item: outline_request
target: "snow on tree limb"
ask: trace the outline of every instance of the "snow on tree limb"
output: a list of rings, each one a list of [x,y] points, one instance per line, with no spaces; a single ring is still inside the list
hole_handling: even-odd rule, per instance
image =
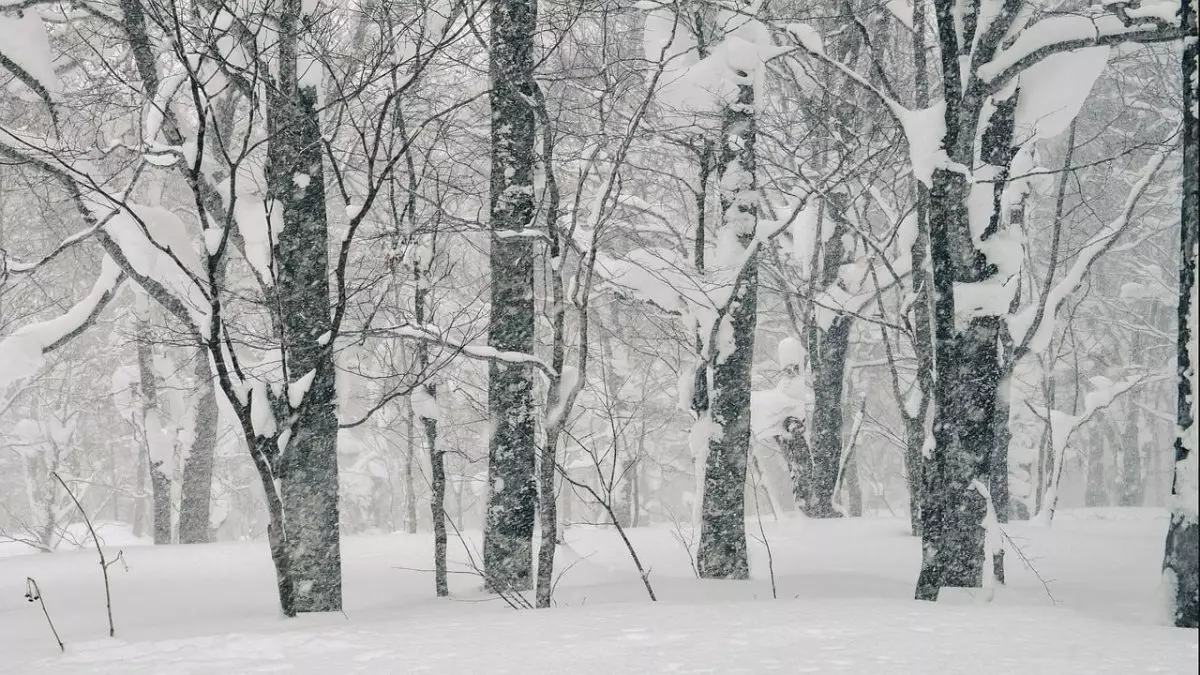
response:
[[[1073,434],[1098,413],[1109,407],[1121,396],[1146,381],[1146,377],[1140,375],[1130,377],[1115,383],[1103,377],[1092,377],[1092,383],[1096,388],[1084,396],[1084,409],[1081,413],[1073,415],[1056,410],[1049,410],[1051,445],[1054,454],[1055,464],[1052,482],[1044,498],[1042,511],[1037,515],[1037,519],[1048,525],[1053,518],[1058,498],[1058,488],[1065,463],[1066,448]]]
[[[1179,26],[1177,15],[1179,4],[1178,0],[1168,0],[1164,2],[1147,3],[1157,7],[1156,11],[1134,15],[1128,14],[1128,22],[1114,12],[1098,8],[1067,14],[1056,14],[1040,20],[1022,29],[1012,43],[997,52],[988,63],[982,65],[975,71],[980,79],[994,88],[1004,87],[1015,75],[1053,55],[1078,49],[1132,42],[1155,42],[1177,40],[1187,32]],[[1164,21],[1164,17],[1170,17],[1170,24]]]
[[[1015,358],[1019,358],[1030,351],[1039,352],[1046,348],[1055,331],[1057,312],[1062,303],[1078,288],[1095,261],[1109,251],[1129,226],[1132,214],[1160,169],[1175,148],[1174,144],[1165,146],[1154,154],[1140,172],[1139,177],[1126,198],[1123,208],[1116,218],[1104,227],[1082,247],[1073,265],[1046,296],[1045,302],[1028,307],[1007,319],[1016,345]],[[1178,129],[1172,136],[1178,136]]]
[[[126,276],[117,264],[106,255],[102,262],[100,273],[88,294],[60,316],[25,326],[0,341],[0,387],[6,386],[18,380],[33,376],[44,365],[44,355],[64,345],[92,325],[103,310],[113,298]]]
[[[55,72],[48,37],[42,20],[35,12],[0,7],[0,68],[8,71],[49,105],[58,99],[62,86]]]
[[[28,274],[34,272],[57,257],[64,252],[74,246],[91,238],[102,225],[95,224],[65,238],[51,251],[30,262],[23,262],[9,259],[4,251],[0,248],[0,277],[4,274]]]

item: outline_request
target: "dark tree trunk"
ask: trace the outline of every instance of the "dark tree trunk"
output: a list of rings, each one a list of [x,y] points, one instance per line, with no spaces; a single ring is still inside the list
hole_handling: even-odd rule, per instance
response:
[[[924,460],[922,453],[925,442],[924,420],[920,418],[905,418],[905,465],[909,495],[910,523],[910,529],[912,536],[918,537],[922,536],[922,518],[921,513],[922,496],[924,492],[923,478]]]
[[[940,166],[933,171],[930,189],[930,240],[934,295],[934,333],[936,366],[934,435],[935,449],[926,466],[923,512],[923,558],[915,596],[923,600],[936,600],[941,587],[978,587],[982,585],[985,539],[983,526],[993,477],[1003,472],[995,457],[997,405],[1003,374],[1001,347],[1005,317],[993,315],[977,315],[964,323],[956,315],[955,290],[958,285],[993,280],[998,271],[973,243],[976,236],[985,241],[1001,231],[1001,199],[1008,165],[1013,156],[1013,123],[1019,91],[996,104],[989,118],[984,116],[988,97],[983,84],[968,70],[968,83],[960,81],[959,57],[972,51],[975,24],[967,26],[960,46],[955,21],[955,2],[938,0],[935,5],[942,62],[946,131],[942,142],[951,161],[968,167],[983,163],[978,171],[995,171],[991,214],[984,232],[973,233],[967,207],[972,185],[965,175]],[[985,51],[997,45],[975,46]],[[976,144],[979,127],[985,130]]]
[[[1186,41],[1182,60],[1183,82],[1183,188],[1182,192],[1177,356],[1178,366],[1177,432],[1174,444],[1176,465],[1172,491],[1174,502],[1167,536],[1163,567],[1166,579],[1174,591],[1174,623],[1178,627],[1200,628],[1200,525],[1197,521],[1197,496],[1198,484],[1195,432],[1193,428],[1197,410],[1195,385],[1197,353],[1195,323],[1197,252],[1200,242],[1200,123],[1197,116],[1200,58],[1198,58],[1197,11],[1194,0],[1182,0],[1181,11],[1182,24],[1190,27],[1191,35]]]
[[[180,544],[207,543],[211,540],[210,513],[213,468],[218,430],[218,412],[215,386],[206,351],[201,350],[196,353],[194,371],[197,388],[195,401],[194,438],[184,467],[178,532]]]
[[[341,611],[342,603],[338,485],[336,392],[334,383],[333,340],[321,338],[332,330],[329,284],[328,234],[320,121],[316,110],[318,91],[298,81],[297,58],[301,32],[299,0],[286,0],[279,16],[279,87],[270,92],[268,104],[267,182],[273,206],[281,212],[283,226],[274,249],[276,276],[272,299],[278,309],[281,344],[286,346],[287,380],[292,383],[313,372],[312,381],[291,427],[291,436],[279,457],[277,471],[282,503],[282,540],[286,549],[288,568],[276,572],[291,577],[295,612]]]
[[[789,470],[794,501],[800,511],[808,515],[808,505],[811,499],[812,479],[812,458],[806,438],[805,426],[802,420],[796,417],[789,417],[784,420],[782,432],[775,439],[783,454]]]
[[[489,364],[488,400],[492,431],[489,443],[489,494],[484,539],[484,570],[488,586],[500,592],[532,587],[533,538],[537,514],[536,445],[532,403],[532,375],[526,366],[495,361]],[[533,173],[536,118],[534,109],[533,54],[537,11],[536,0],[492,0],[491,5],[490,95],[491,119],[490,227],[493,233],[517,232],[530,227],[535,213],[533,201]],[[534,248],[530,238],[493,236],[490,249],[491,303],[488,344],[497,350],[530,353],[534,350]]]
[[[934,349],[932,320],[929,224],[929,189],[924,183],[916,181],[915,213],[917,232],[911,247],[913,300],[911,309],[913,329],[913,347],[917,362],[916,388],[919,399],[914,411],[904,400],[899,401],[905,425],[906,438],[905,461],[909,492],[910,527],[913,536],[922,536],[923,528],[922,508],[925,490],[925,460],[923,454],[926,443],[927,421],[934,389]],[[929,89],[926,47],[926,3],[917,1],[913,6],[913,25],[920,28],[913,32],[912,50],[914,67],[914,109],[923,109],[929,106]]]
[[[829,328],[824,330],[815,324],[815,319],[810,317],[808,348],[814,403],[810,426],[812,472],[811,495],[806,514],[816,518],[838,517],[840,513],[833,506],[836,495],[838,472],[842,462],[844,414],[843,410],[845,367],[852,321],[850,316],[839,315],[832,322]],[[837,256],[826,260],[826,267],[835,271],[843,263],[840,242],[836,247]],[[835,252],[831,250],[825,253],[832,256]],[[836,233],[831,239],[841,239]]]
[[[747,579],[749,574],[745,525],[745,486],[751,439],[751,376],[757,318],[758,257],[755,251],[740,270],[727,315],[719,320],[730,322],[733,343],[731,352],[722,354],[718,344],[709,344],[713,388],[709,395],[709,410],[714,427],[721,429],[719,435],[710,435],[705,468],[700,537],[697,553],[697,568],[702,578]],[[754,116],[755,95],[752,84],[740,84],[737,102],[724,111],[720,152],[722,227],[731,229],[741,247],[751,247],[757,224],[757,192],[755,154],[756,124]]]

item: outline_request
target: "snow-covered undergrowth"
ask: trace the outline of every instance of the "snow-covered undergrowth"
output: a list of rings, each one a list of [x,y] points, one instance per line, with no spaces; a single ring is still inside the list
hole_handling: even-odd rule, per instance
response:
[[[117,638],[107,639],[102,584],[94,552],[76,551],[0,558],[0,673],[83,673],[479,673],[949,673],[1193,673],[1197,659],[1197,632],[1164,627],[1157,603],[1165,513],[1154,509],[1059,511],[1051,530],[1035,523],[1013,523],[1005,528],[1049,585],[1056,602],[1008,544],[1008,581],[991,603],[952,593],[936,606],[910,600],[919,560],[919,543],[906,534],[903,519],[766,522],[780,599],[772,600],[763,545],[752,542],[752,582],[702,582],[694,579],[679,534],[668,528],[639,528],[630,532],[662,602],[649,603],[614,531],[572,528],[559,558],[563,573],[554,610],[517,612],[479,592],[479,579],[468,573],[451,575],[452,600],[434,599],[428,535],[349,537],[343,545],[347,615],[309,616],[289,621],[278,616],[265,543],[157,547],[122,546],[129,570],[118,565],[111,570]],[[26,575],[36,578],[67,649],[60,655],[39,608],[24,600]],[[451,541],[452,570],[469,571],[461,543]]]

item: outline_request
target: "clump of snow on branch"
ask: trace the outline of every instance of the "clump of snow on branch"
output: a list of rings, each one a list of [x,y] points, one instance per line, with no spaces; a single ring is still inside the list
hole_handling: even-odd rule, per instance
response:
[[[54,62],[45,25],[40,17],[34,9],[26,9],[22,11],[0,11],[0,53],[45,89],[54,100],[62,92],[62,86],[54,68]],[[19,75],[9,87],[15,91],[25,86],[21,84],[25,79]]]
[[[101,270],[89,294],[60,316],[25,326],[0,341],[0,388],[35,375],[44,364],[44,352],[58,341],[85,326],[92,316],[115,291],[123,276],[117,264],[106,255],[101,264]]]

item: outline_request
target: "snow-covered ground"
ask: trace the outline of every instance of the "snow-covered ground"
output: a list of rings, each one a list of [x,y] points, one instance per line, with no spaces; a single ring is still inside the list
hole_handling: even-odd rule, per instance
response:
[[[772,599],[765,548],[755,543],[752,582],[695,581],[683,546],[671,528],[641,528],[630,532],[661,601],[650,603],[614,531],[572,528],[559,558],[564,573],[556,596],[559,607],[546,611],[515,611],[479,592],[479,578],[465,572],[451,575],[452,600],[436,600],[428,568],[431,548],[428,534],[349,537],[343,544],[346,614],[286,620],[278,616],[268,553],[263,543],[160,547],[123,545],[127,570],[119,563],[110,569],[117,638],[108,639],[102,583],[94,550],[0,557],[0,673],[314,673],[843,673],[1054,673],[1194,673],[1197,661],[1197,632],[1162,626],[1158,587],[1165,514],[1155,510],[1061,510],[1051,530],[1028,522],[1005,528],[1046,581],[1056,602],[1014,551],[1009,553],[1009,583],[988,603],[959,592],[934,605],[910,601],[920,550],[900,519],[765,522],[780,599]],[[26,575],[36,578],[67,649],[61,656],[38,606],[24,601]],[[466,572],[464,546],[452,541],[452,568]]]

